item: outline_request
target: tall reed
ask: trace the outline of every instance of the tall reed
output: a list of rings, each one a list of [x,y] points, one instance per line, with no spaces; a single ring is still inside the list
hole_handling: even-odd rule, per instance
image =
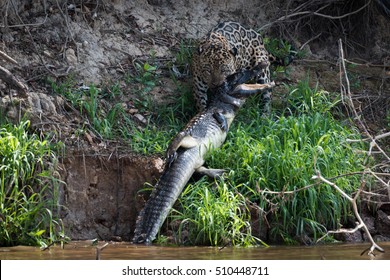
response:
[[[63,229],[61,222],[57,216],[57,196],[59,183],[54,174],[57,157],[46,140],[40,140],[37,135],[28,133],[29,123],[27,120],[17,125],[3,125],[0,130],[0,246],[8,246],[21,244],[46,246],[51,243],[64,238]]]

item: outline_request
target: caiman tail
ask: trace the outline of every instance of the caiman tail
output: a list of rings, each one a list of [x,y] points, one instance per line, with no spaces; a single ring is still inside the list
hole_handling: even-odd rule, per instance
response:
[[[198,165],[197,161],[198,159],[197,153],[199,152],[197,147],[183,151],[177,159],[168,167],[166,167],[161,177],[153,190],[151,195],[138,217],[134,234],[133,243],[141,243],[150,244],[154,239],[167,216],[173,205],[194,172],[194,166]]]

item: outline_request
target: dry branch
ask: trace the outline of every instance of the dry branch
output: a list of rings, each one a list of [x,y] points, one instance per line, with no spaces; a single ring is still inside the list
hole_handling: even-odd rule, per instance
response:
[[[319,11],[328,6],[326,5],[318,9],[317,11],[303,11],[290,14],[281,17],[270,23],[263,26],[262,26],[260,30],[263,30],[269,27],[278,22],[282,22],[294,17],[301,17],[307,15],[313,16],[312,15],[325,18],[332,20],[341,19],[348,17],[361,11],[367,7],[368,7],[371,2],[371,0],[364,5],[356,10],[339,16],[335,16],[319,13]]]
[[[361,186],[358,191],[353,198],[352,198],[334,183],[328,180],[321,175],[319,171],[316,172],[318,173],[311,178],[313,179],[317,179],[329,185],[334,188],[344,197],[352,204],[354,214],[358,221],[357,225],[354,229],[350,230],[342,229],[338,231],[329,231],[328,233],[352,232],[354,232],[361,228],[363,229],[371,243],[371,247],[367,250],[369,255],[374,255],[375,248],[376,249],[381,252],[384,252],[384,249],[377,245],[373,239],[366,225],[361,217],[359,213],[357,204],[357,200],[360,195],[361,192],[365,185],[365,181],[363,181]],[[362,252],[364,253],[366,250]]]
[[[346,59],[344,57],[343,47],[341,38],[339,42],[340,67],[340,83],[342,98],[343,102],[346,98],[349,101],[344,103],[345,106],[348,102],[348,108],[352,111],[354,118],[357,122],[359,126],[364,132],[367,136],[367,138],[361,141],[369,141],[369,149],[368,154],[369,156],[373,154],[373,149],[376,148],[383,157],[390,163],[390,158],[388,154],[384,151],[376,141],[390,136],[390,132],[386,132],[376,136],[371,135],[362,120],[356,109],[352,100],[352,95],[350,89],[348,76],[345,64]],[[389,198],[390,200],[390,184],[381,179],[379,174],[374,172],[370,170],[370,172],[373,176],[375,178],[387,188]],[[343,83],[343,78],[344,78],[346,85],[345,87]]]
[[[0,56],[3,60],[7,61],[16,65],[18,65],[18,62],[11,57],[5,53],[1,51],[0,52]]]
[[[389,136],[390,133],[385,133],[374,137],[369,132],[357,110],[353,102],[345,61],[342,41],[340,38],[338,42],[339,46],[339,55],[340,77],[340,92],[344,106],[352,113],[354,119],[367,137],[361,141],[367,140],[370,141],[370,147],[368,153],[369,157],[372,153],[372,150],[375,146],[385,158],[390,162],[390,158],[386,153],[377,143],[376,140]],[[341,229],[336,231],[328,231],[327,234],[344,232],[353,233],[359,229],[363,229],[371,243],[371,247],[364,251],[362,254],[367,251],[370,256],[374,255],[374,251],[377,250],[381,252],[385,251],[375,243],[367,227],[361,217],[358,210],[357,201],[365,186],[365,181],[363,176],[361,186],[353,198],[347,194],[334,183],[323,177],[319,171],[316,171],[316,175],[311,178],[316,179],[334,188],[352,204],[353,211],[355,216],[358,221],[357,226],[353,229],[349,230],[345,229]],[[389,189],[389,184],[380,178],[379,175],[370,170],[365,174],[369,173],[383,184]]]
[[[20,93],[24,95],[27,93],[28,89],[27,85],[26,85],[18,79],[9,71],[5,68],[1,66],[0,67],[0,79],[4,81],[7,84],[18,91]]]
[[[376,147],[385,158],[390,162],[390,158],[384,150],[377,144],[376,140],[389,136],[389,133],[385,133],[374,138],[369,132],[367,128],[363,122],[355,107],[353,103],[352,95],[350,89],[350,85],[346,68],[343,47],[342,41],[343,40],[339,39],[338,44],[339,44],[340,74],[340,89],[343,103],[348,109],[352,110],[353,115],[359,126],[364,132],[368,137],[370,141],[370,146],[369,155],[371,155],[372,148]],[[343,79],[346,81],[344,86]]]
[[[18,79],[8,70],[2,66],[0,64],[0,80],[2,80],[11,87],[15,89],[20,93],[24,95],[27,93],[28,89],[27,85],[26,85]],[[0,50],[0,58],[4,60],[13,64],[18,65],[17,61],[15,60],[4,52]]]
[[[101,246],[97,246],[96,249],[96,260],[100,260],[101,258],[101,253],[103,250],[104,249],[109,245],[109,243],[105,243],[105,244]]]

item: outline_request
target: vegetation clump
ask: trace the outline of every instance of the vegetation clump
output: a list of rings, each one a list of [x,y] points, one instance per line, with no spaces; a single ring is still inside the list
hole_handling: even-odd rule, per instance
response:
[[[54,242],[66,240],[60,218],[56,217],[58,210],[57,199],[59,184],[58,178],[54,174],[57,157],[47,139],[42,140],[35,134],[28,133],[29,122],[25,121],[17,125],[6,124],[1,126],[0,131],[0,246],[10,246],[22,244],[27,245],[39,245],[45,248]]]
[[[288,107],[279,117],[276,113],[272,118],[262,118],[259,114],[258,98],[251,99],[239,114],[229,133],[228,139],[222,149],[211,154],[207,162],[212,168],[225,168],[229,170],[223,180],[207,183],[204,179],[189,185],[180,198],[180,207],[172,213],[174,219],[181,220],[188,230],[189,241],[193,244],[202,244],[223,245],[227,243],[245,246],[258,244],[260,240],[251,234],[251,221],[249,208],[255,206],[261,215],[257,226],[268,228],[271,240],[278,240],[287,243],[314,242],[324,235],[328,229],[334,229],[346,223],[351,212],[350,207],[344,198],[329,186],[322,184],[310,186],[315,183],[311,179],[317,169],[326,177],[335,178],[335,183],[347,193],[352,194],[359,184],[359,177],[343,176],[363,169],[364,156],[356,152],[360,147],[349,144],[347,139],[359,139],[358,132],[344,125],[333,117],[331,113],[338,101],[332,100],[328,92],[310,88],[307,82],[301,82],[296,88],[289,88]]]

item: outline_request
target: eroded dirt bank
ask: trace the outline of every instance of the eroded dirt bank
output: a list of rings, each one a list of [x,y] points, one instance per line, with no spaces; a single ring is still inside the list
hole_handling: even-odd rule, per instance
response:
[[[373,132],[384,131],[390,103],[389,80],[389,52],[390,46],[389,19],[380,13],[373,1],[357,1],[347,10],[348,1],[322,11],[332,13],[332,18],[309,16],[300,20],[292,15],[315,8],[315,1],[265,1],[192,1],[146,0],[126,1],[122,0],[100,1],[19,1],[0,0],[0,49],[15,59],[17,64],[2,59],[0,63],[28,86],[28,91],[23,94],[0,80],[0,113],[15,122],[25,113],[32,121],[32,127],[41,133],[56,131],[55,137],[66,144],[66,153],[60,166],[62,178],[66,184],[61,187],[60,204],[64,206],[61,211],[67,233],[73,239],[112,239],[117,237],[127,241],[131,238],[137,212],[142,206],[142,199],[136,195],[145,182],[154,183],[163,165],[162,159],[134,156],[131,151],[122,148],[120,152],[116,151],[116,143],[107,142],[90,135],[77,136],[77,129],[84,120],[58,95],[54,94],[47,81],[49,76],[54,83],[64,82],[70,77],[80,86],[93,84],[100,85],[122,80],[133,69],[135,63],[153,57],[162,70],[161,81],[153,91],[153,98],[157,102],[175,94],[174,85],[169,78],[169,68],[165,62],[174,61],[182,39],[198,39],[220,21],[233,19],[252,27],[264,27],[264,32],[272,36],[281,37],[293,43],[294,47],[305,51],[306,56],[292,65],[288,77],[283,76],[278,81],[293,84],[309,76],[313,85],[317,84],[329,91],[338,91],[340,86],[337,39],[341,36],[346,45],[348,58],[356,58],[360,64],[349,69],[357,104]],[[385,203],[375,215],[367,214],[366,220],[374,233],[390,239],[390,210]],[[129,110],[129,115],[138,123],[144,116]],[[366,7],[344,19],[337,16],[362,8]],[[179,83],[188,83],[190,79],[189,73],[184,73]],[[275,97],[283,98],[283,86],[276,89]],[[124,103],[132,101],[132,93],[129,89]],[[358,233],[353,239],[357,241],[363,237]],[[364,18],[359,24],[356,18]]]
[[[158,158],[123,155],[98,155],[68,154],[62,166],[62,177],[66,183],[60,193],[60,204],[67,206],[61,211],[67,232],[72,239],[81,240],[95,238],[103,240],[131,240],[136,217],[135,213],[139,212],[143,205],[143,197],[136,193],[143,187],[145,182],[154,183],[160,172],[163,165],[162,160]]]

